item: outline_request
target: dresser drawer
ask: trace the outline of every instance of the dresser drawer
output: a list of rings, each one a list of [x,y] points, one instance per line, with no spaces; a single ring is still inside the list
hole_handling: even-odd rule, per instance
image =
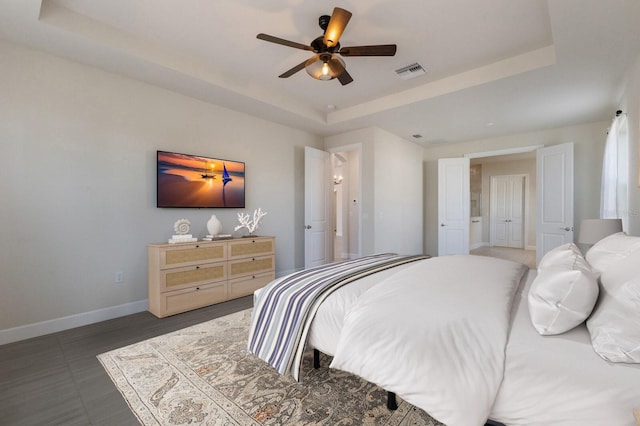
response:
[[[174,290],[185,287],[220,281],[225,281],[227,278],[227,265],[224,263],[216,263],[161,270],[159,276],[160,291]]]
[[[160,318],[251,294],[257,289],[267,285],[275,276],[275,238],[266,236],[259,237],[172,244],[162,243],[148,245],[148,311]]]
[[[228,262],[229,268],[228,274],[230,279],[250,275],[254,275],[275,270],[275,258],[272,254],[271,256],[259,256],[230,261]]]
[[[163,293],[160,302],[161,316],[167,316],[206,306],[227,300],[226,282],[211,284]]]
[[[238,241],[229,242],[229,250],[228,259],[234,259],[257,256],[274,254],[274,238],[261,238],[258,237],[254,238],[244,238]]]
[[[246,277],[234,279],[229,281],[228,297],[231,299],[246,296],[252,294],[256,290],[263,287],[276,278],[274,272],[268,272],[266,273],[251,275]]]
[[[162,269],[170,267],[175,267],[193,265],[218,261],[222,261],[226,260],[226,245],[222,243],[199,243],[195,244],[185,244],[165,249],[160,251],[159,266]]]

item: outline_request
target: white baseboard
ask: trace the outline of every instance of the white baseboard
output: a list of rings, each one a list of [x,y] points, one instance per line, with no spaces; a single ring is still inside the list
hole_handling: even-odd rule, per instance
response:
[[[480,242],[470,246],[470,250],[476,249],[482,247],[489,246],[489,243],[487,242]]]
[[[147,299],[78,314],[12,328],[0,330],[0,345],[62,331],[77,327],[128,315],[140,312],[147,310],[148,304]]]

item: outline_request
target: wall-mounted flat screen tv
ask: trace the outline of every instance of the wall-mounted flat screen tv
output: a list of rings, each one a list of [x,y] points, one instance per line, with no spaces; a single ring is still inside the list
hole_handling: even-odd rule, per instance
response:
[[[214,158],[162,151],[157,151],[157,207],[192,208],[245,208],[245,163]]]

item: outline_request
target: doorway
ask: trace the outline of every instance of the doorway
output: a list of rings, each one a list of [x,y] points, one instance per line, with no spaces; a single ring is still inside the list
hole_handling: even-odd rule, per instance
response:
[[[471,195],[470,204],[478,206],[471,218],[472,242],[470,254],[501,258],[515,261],[535,267],[536,231],[536,153],[533,149],[531,152],[493,155],[471,159],[471,166],[475,172],[476,183]]]
[[[333,244],[335,261],[345,260],[360,257],[360,151],[359,147],[343,147],[332,151],[332,171],[334,202],[334,221]]]
[[[534,200],[529,203],[531,212],[529,216],[531,224],[529,228],[533,233],[529,240],[533,247],[526,245],[525,249],[536,250],[536,263],[550,250],[560,245],[573,241],[573,204],[574,194],[573,189],[574,145],[570,142],[547,147],[541,146],[533,146],[480,153],[466,154],[461,160],[466,160],[466,167],[453,177],[463,184],[456,188],[443,185],[440,175],[446,162],[457,159],[438,159],[438,191],[439,209],[443,199],[446,203],[448,199],[459,200],[466,194],[464,205],[470,206],[470,184],[469,179],[470,159],[476,159],[499,156],[503,159],[511,154],[524,155],[535,152],[534,169],[529,175],[534,177],[535,185],[530,185],[530,197]],[[440,210],[438,216],[440,224],[438,228],[438,255],[448,254],[442,248],[441,241],[449,224],[441,220]],[[460,234],[469,254],[469,226]],[[462,202],[450,203],[453,207],[462,205]],[[507,160],[511,166],[514,162],[514,156]],[[471,221],[468,207],[466,218]],[[483,203],[489,197],[483,193]],[[525,245],[528,238],[525,232]],[[483,234],[489,231],[483,228]],[[457,162],[462,165],[463,161]]]

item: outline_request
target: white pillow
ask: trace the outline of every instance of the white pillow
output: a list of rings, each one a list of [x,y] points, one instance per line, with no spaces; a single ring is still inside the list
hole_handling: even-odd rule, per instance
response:
[[[538,265],[538,271],[551,267],[570,267],[573,265],[576,255],[582,256],[582,255],[578,247],[573,243],[566,243],[568,244],[561,245],[552,249],[545,254]]]
[[[640,246],[634,251],[629,251],[625,257],[616,261],[614,266],[606,269],[601,276],[601,295],[598,305],[587,322],[594,350],[603,358],[611,362],[640,363]]]
[[[599,241],[591,247],[586,254],[586,259],[594,270],[601,273],[606,271],[611,265],[625,258],[635,251],[640,249],[640,237],[629,236],[621,232],[609,236]]]
[[[563,249],[559,249],[550,256],[546,256],[541,260],[538,274],[532,284],[528,297],[529,311],[531,320],[534,327],[540,335],[552,335],[564,333],[582,323],[592,311],[598,297],[599,292],[596,275],[592,272],[590,267],[574,245],[568,243]]]

